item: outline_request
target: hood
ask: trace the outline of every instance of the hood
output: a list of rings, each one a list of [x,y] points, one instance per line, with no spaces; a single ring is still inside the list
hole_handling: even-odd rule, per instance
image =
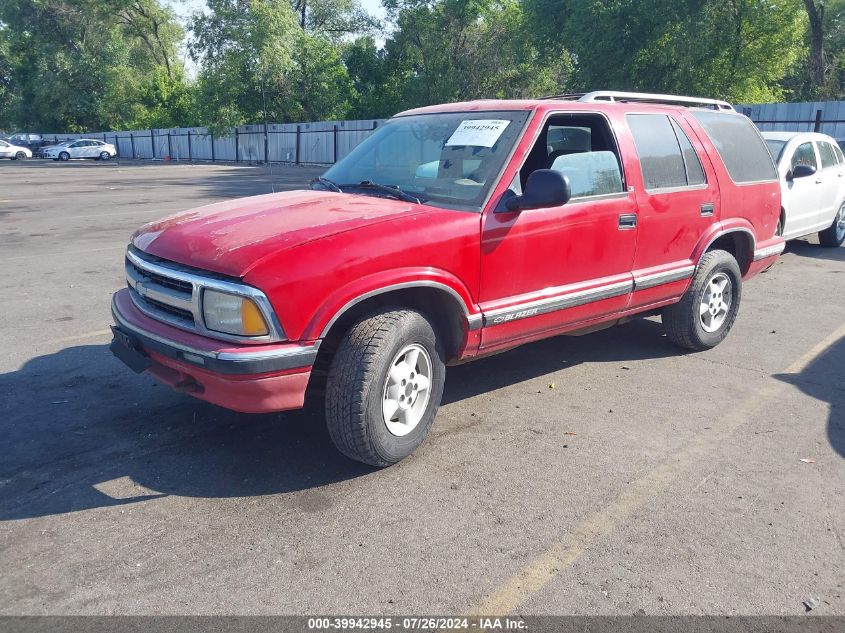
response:
[[[146,225],[133,234],[131,240],[134,246],[153,255],[204,270],[240,277],[266,256],[311,241],[421,210],[421,205],[386,198],[308,190],[241,198],[190,210]]]

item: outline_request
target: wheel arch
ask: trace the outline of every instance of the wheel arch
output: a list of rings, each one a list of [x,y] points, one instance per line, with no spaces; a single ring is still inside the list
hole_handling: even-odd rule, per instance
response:
[[[331,350],[333,346],[359,317],[380,307],[393,306],[416,309],[431,319],[439,334],[443,336],[446,349],[450,358],[457,355],[468,331],[476,329],[481,325],[481,315],[471,315],[464,299],[457,290],[442,282],[431,280],[417,280],[392,284],[361,293],[338,309],[322,328],[318,338],[322,339],[321,349]]]
[[[743,276],[747,274],[753,261],[757,241],[752,226],[736,225],[725,227],[718,227],[701,241],[696,250],[693,260],[697,266],[704,254],[713,250],[724,250],[728,252],[736,259]]]

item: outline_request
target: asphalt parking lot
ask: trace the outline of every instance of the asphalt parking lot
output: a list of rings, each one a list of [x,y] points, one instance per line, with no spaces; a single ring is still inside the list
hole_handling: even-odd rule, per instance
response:
[[[316,406],[292,413],[258,416],[235,414],[175,393],[127,370],[108,351],[111,293],[124,285],[122,251],[136,226],[171,212],[223,199],[302,186],[321,169],[149,163],[62,163],[32,161],[0,163],[0,594],[1,614],[461,614],[803,614],[807,598],[821,599],[812,614],[845,616],[845,249],[822,250],[813,239],[792,242],[777,265],[745,286],[739,319],[727,342],[707,353],[686,354],[666,342],[658,320],[640,320],[592,335],[552,339],[448,370],[444,404],[428,441],[408,461],[379,472],[348,460],[334,452]]]

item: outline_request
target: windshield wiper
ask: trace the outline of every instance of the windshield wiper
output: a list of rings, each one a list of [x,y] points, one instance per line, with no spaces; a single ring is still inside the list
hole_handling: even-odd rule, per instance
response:
[[[331,191],[339,193],[342,193],[342,188],[333,181],[327,178],[321,176],[312,180],[310,184],[312,186],[315,184],[319,184]]]
[[[355,185],[342,185],[344,186],[355,187],[367,189],[372,189],[403,201],[410,202],[417,204],[421,204],[420,199],[404,191],[397,187],[377,183],[369,180],[365,180]]]

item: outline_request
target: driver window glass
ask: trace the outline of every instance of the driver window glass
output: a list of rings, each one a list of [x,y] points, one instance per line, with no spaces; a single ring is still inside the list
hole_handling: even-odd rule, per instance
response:
[[[816,158],[812,143],[808,142],[800,145],[794,152],[791,163],[791,169],[799,165],[807,165],[817,169]]]
[[[620,193],[624,192],[623,177],[618,149],[606,120],[598,115],[574,115],[555,115],[549,119],[519,174],[519,182],[523,190],[530,174],[539,169],[550,169],[562,173],[569,181],[572,199]]]

